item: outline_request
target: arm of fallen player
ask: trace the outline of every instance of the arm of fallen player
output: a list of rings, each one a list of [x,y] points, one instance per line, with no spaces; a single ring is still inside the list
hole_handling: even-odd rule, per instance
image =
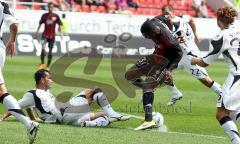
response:
[[[33,108],[27,108],[26,111],[30,119],[34,121],[39,121],[40,120],[41,121],[38,116],[35,115],[34,112]]]

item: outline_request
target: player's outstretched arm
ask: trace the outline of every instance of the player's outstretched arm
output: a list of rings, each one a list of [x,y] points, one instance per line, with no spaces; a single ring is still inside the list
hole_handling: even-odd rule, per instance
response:
[[[201,42],[201,40],[198,36],[196,30],[196,25],[194,20],[191,16],[189,23],[189,24],[193,31],[195,37],[195,41],[197,44]]]
[[[34,112],[33,108],[27,108],[26,111],[30,119],[36,121],[37,119],[37,117],[34,113]]]
[[[18,25],[15,23],[14,23],[10,25],[10,35],[8,41],[6,45],[6,51],[8,55],[13,56],[13,55],[15,51],[15,45],[16,37],[18,30]]]

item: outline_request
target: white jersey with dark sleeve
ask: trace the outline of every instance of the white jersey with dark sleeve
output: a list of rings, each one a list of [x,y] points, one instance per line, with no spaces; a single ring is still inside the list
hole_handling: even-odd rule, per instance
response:
[[[230,74],[239,75],[240,73],[240,30],[239,28],[235,28],[233,25],[229,27],[229,28],[221,30],[221,31],[216,37],[211,40],[210,45],[210,51],[204,58],[203,56],[203,61],[208,64],[210,64],[220,56],[222,53],[225,59],[228,63],[229,68],[229,72]]]
[[[192,29],[190,25],[189,26],[190,16],[188,15],[184,15],[180,17],[176,16],[172,19],[174,26],[173,31],[173,35],[176,37],[182,36],[183,37],[185,42],[180,44],[183,49],[184,54],[185,53],[188,53],[192,51],[196,55],[200,54],[199,53],[199,50],[196,44],[195,43],[195,37]]]
[[[58,120],[61,121],[62,117],[61,112],[56,108],[55,103],[55,99],[52,94],[48,91],[40,90],[41,89],[37,89],[35,90],[31,90],[24,94],[23,98],[18,101],[19,104],[21,108],[25,108],[34,107],[36,108],[36,111],[41,119],[46,123],[54,123]]]
[[[5,1],[1,0],[0,1],[0,35],[2,38],[2,30],[3,32],[2,28],[4,23],[7,28],[8,30],[10,26],[14,23],[18,24],[18,20],[17,19],[14,15],[9,8],[8,4]]]

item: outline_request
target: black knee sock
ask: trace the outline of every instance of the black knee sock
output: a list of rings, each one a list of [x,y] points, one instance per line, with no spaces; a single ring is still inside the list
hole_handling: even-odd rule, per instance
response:
[[[152,106],[154,98],[154,96],[153,92],[145,92],[143,95],[143,103],[145,114],[145,121],[152,121]]]
[[[52,54],[50,53],[49,52],[48,59],[47,67],[49,67],[51,63],[52,59]]]
[[[40,57],[41,61],[41,64],[44,64],[44,59],[46,54],[45,50],[42,50],[41,53]]]

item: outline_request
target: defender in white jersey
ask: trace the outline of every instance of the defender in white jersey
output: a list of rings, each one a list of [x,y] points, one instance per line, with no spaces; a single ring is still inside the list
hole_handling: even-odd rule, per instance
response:
[[[20,121],[24,124],[27,129],[27,132],[30,143],[33,143],[35,139],[39,125],[38,123],[32,121],[27,117],[24,114],[20,108],[15,98],[8,93],[6,87],[4,83],[4,79],[2,73],[2,68],[3,70],[6,54],[8,54],[12,56],[14,54],[15,46],[16,35],[18,30],[18,25],[17,27],[18,22],[11,11],[10,10],[8,4],[4,2],[6,1],[0,0],[0,103],[4,104],[10,113],[13,115]],[[10,30],[10,35],[7,42],[5,47],[4,43],[2,40],[2,36],[3,26],[4,24],[6,28]]]
[[[183,43],[180,43],[183,52],[183,56],[176,69],[179,70],[184,69],[190,74],[196,78],[206,86],[210,88],[214,91],[219,95],[221,95],[221,87],[218,83],[214,81],[209,77],[205,68],[201,67],[197,65],[191,65],[190,62],[192,57],[198,57],[200,54],[199,50],[196,44],[196,42],[200,41],[196,33],[196,29],[195,24],[192,18],[188,15],[184,15],[180,17],[174,15],[173,8],[172,6],[168,5],[167,5],[162,8],[163,14],[172,16],[171,17],[173,22],[173,33],[176,38],[181,37],[183,37],[184,41]],[[167,105],[169,106],[175,104],[176,101],[181,99],[182,98],[182,94],[177,88],[175,85],[171,85],[167,87],[172,93],[170,100]]]
[[[222,88],[222,96],[220,96],[217,102],[217,110],[216,117],[222,127],[228,135],[230,139],[233,144],[240,144],[240,138],[238,133],[238,129],[233,121],[238,121],[240,116],[240,27],[236,28],[233,24],[236,16],[237,16],[237,12],[234,8],[227,6],[217,9],[217,23],[220,29],[221,29],[220,33],[216,35],[216,37],[211,40],[210,47],[210,52],[206,56],[201,59],[197,58],[193,58],[191,64],[197,64],[203,67],[206,67],[219,57],[222,53],[229,66],[229,73],[227,78]]]
[[[113,110],[106,97],[103,93],[100,88],[94,87],[90,89],[86,89],[70,99],[66,104],[56,101],[55,97],[51,94],[49,90],[52,82],[51,78],[51,74],[46,69],[41,69],[36,72],[35,75],[36,89],[31,90],[24,94],[23,98],[18,101],[21,108],[30,108],[34,107],[37,113],[41,120],[42,120],[46,123],[58,123],[74,125],[87,126],[108,126],[109,122],[129,120],[129,116],[125,116],[118,113]],[[94,113],[90,112],[90,104],[95,100],[101,108],[102,108],[104,112],[100,112]],[[32,119],[36,119],[31,109],[28,109],[28,113]],[[3,118],[4,119],[10,115],[6,113]]]

